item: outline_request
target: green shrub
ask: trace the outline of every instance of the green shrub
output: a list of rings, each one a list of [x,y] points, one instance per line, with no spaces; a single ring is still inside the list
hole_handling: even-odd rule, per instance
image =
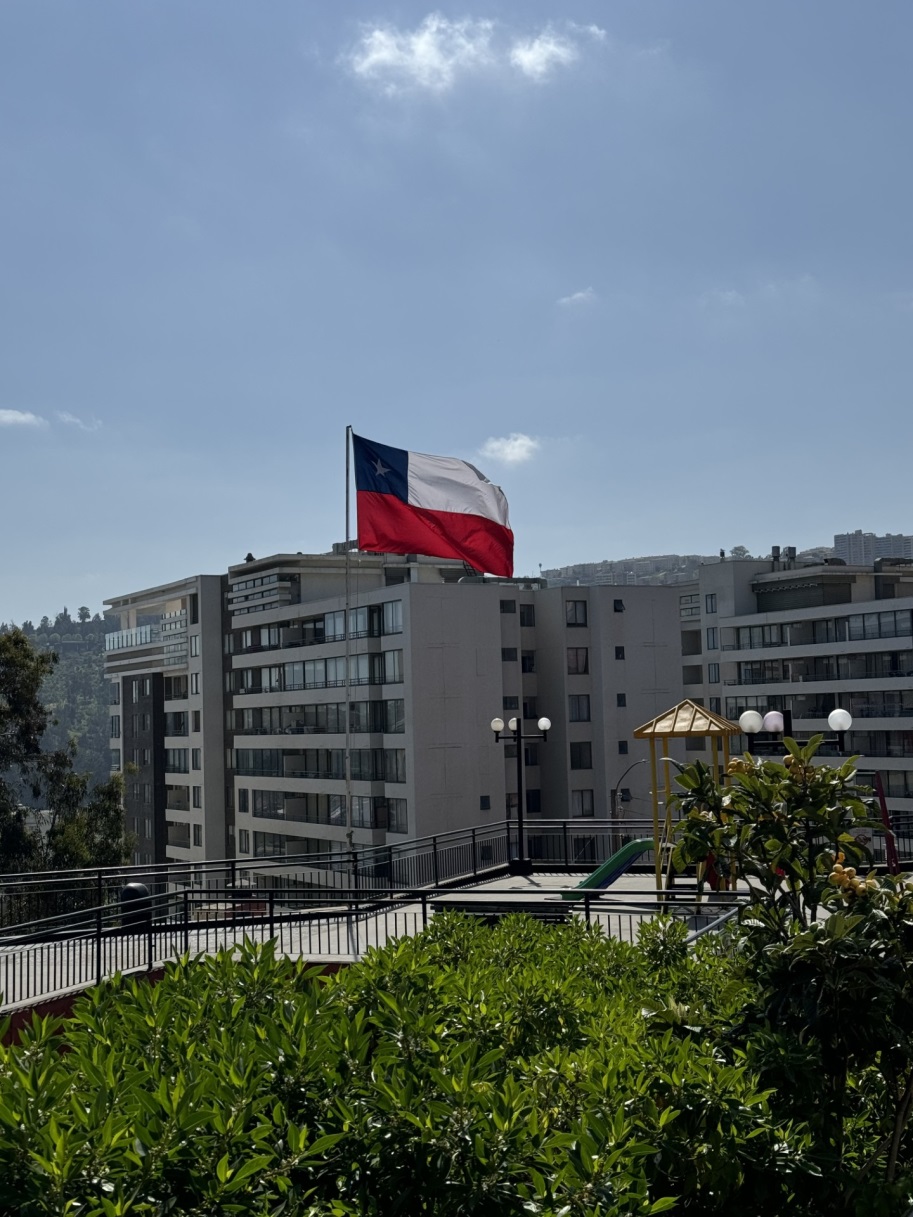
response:
[[[718,944],[688,953],[668,925],[647,931],[639,947],[610,940],[579,922],[554,927],[516,916],[490,929],[454,914],[436,917],[425,934],[392,944],[330,979],[248,944],[237,954],[174,964],[159,985],[115,979],[87,995],[60,1028],[37,1020],[18,1046],[0,1052],[0,1209],[32,1217],[48,1214],[112,1217],[117,1214],[447,1215],[623,1217],[665,1211],[711,1214],[738,1204],[746,1217],[787,1204],[807,1151],[801,1130],[779,1128],[754,1066],[720,1044],[748,997],[746,982],[721,979]],[[686,1018],[676,1018],[683,993],[689,994]]]

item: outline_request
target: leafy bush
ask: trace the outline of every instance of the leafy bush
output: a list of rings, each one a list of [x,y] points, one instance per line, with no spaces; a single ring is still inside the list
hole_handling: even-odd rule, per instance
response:
[[[255,1214],[259,1215],[526,1214],[616,1217],[671,1211],[708,1214],[725,1210],[737,1199],[744,1214],[773,1211],[792,1194],[791,1173],[804,1169],[803,1139],[778,1126],[756,1072],[738,1052],[722,1052],[720,1039],[751,993],[745,982],[720,982],[718,946],[685,953],[667,925],[649,930],[643,946],[622,945],[577,922],[557,927],[514,916],[489,929],[454,914],[435,918],[425,935],[391,944],[331,979],[249,944],[238,954],[176,963],[158,986],[116,979],[89,993],[60,1028],[37,1019],[21,1044],[0,1054],[0,1209],[24,1214]],[[689,995],[687,1020],[676,1019],[682,993]],[[789,1138],[792,1156],[785,1172],[783,1147]]]

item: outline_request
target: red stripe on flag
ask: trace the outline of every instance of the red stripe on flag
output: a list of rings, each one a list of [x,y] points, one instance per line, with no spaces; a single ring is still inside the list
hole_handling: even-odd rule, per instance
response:
[[[429,510],[410,506],[393,495],[362,491],[357,494],[358,544],[362,551],[402,554],[417,554],[463,560],[479,571],[508,578],[513,575],[513,534],[510,529],[477,515]]]

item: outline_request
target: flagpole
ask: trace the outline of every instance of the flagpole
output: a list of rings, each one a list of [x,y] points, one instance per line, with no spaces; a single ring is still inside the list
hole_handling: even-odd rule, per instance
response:
[[[344,619],[345,639],[345,706],[346,710],[345,731],[345,765],[346,812],[348,828],[347,836],[351,847],[352,843],[353,814],[351,784],[351,703],[350,680],[350,655],[351,651],[350,632],[351,569],[350,479],[352,425],[346,427],[346,469],[345,480],[346,494],[345,517],[345,601]]]

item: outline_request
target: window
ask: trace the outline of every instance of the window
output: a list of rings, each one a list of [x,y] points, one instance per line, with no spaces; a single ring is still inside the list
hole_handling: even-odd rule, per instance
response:
[[[403,629],[402,618],[402,601],[385,602],[382,606],[382,630],[384,635],[402,633]]]
[[[591,742],[587,741],[581,742],[572,742],[570,745],[570,766],[571,770],[592,769],[592,747]]]
[[[707,614],[717,613],[717,593],[709,593],[705,595],[705,610]]]
[[[502,648],[501,655],[502,662],[509,662],[516,661],[518,655],[517,648]]]
[[[613,602],[613,611],[617,613],[625,611],[624,601],[620,599],[615,599]]]
[[[590,722],[590,695],[569,695],[568,702],[568,717],[570,722]]]
[[[526,790],[526,814],[537,815],[541,813],[541,791],[537,789]]]
[[[516,600],[500,600],[500,612],[503,614],[516,614]]]
[[[202,807],[202,786],[192,786],[192,806],[198,810]]]
[[[721,713],[721,697],[710,697],[709,702],[709,707],[711,712],[719,714]]]
[[[190,636],[190,655],[193,657],[198,657],[200,653],[200,634],[194,634]]]
[[[627,755],[629,750],[628,741],[626,740],[618,740],[618,755]]]
[[[201,711],[195,709],[192,713],[192,728],[193,732],[197,733],[201,731]]]
[[[238,853],[250,854],[250,830],[246,829],[239,829],[238,836]]]
[[[617,646],[614,648],[615,658],[617,660],[625,660],[625,650],[624,646]]]
[[[590,817],[594,816],[594,792],[591,788],[582,790],[573,790],[571,793],[571,813],[573,817]]]
[[[203,843],[203,834],[202,825],[196,824],[193,827],[193,845],[196,847],[201,847]]]
[[[531,674],[536,672],[536,659],[534,651],[523,651],[521,654],[521,669],[523,673]]]
[[[200,693],[200,672],[195,672],[190,674],[190,693],[197,695]]]
[[[238,793],[238,801],[237,799],[239,813],[248,814],[249,812],[249,792],[247,788],[239,788]]]
[[[111,739],[116,739],[120,738],[121,730],[121,724],[120,715],[110,715],[110,730],[109,734]]]
[[[532,604],[520,604],[520,625],[523,627],[535,627],[535,606]]]
[[[187,749],[165,749],[165,772],[189,772],[189,767],[188,763],[189,755]]]
[[[481,795],[479,805],[480,811],[488,811],[491,807],[491,800],[489,795]]]
[[[404,833],[408,832],[407,801],[401,798],[391,798],[386,800],[387,808],[387,831],[395,833]]]
[[[109,682],[109,705],[119,705],[121,700],[120,693],[120,686],[118,682],[114,681]]]
[[[708,666],[708,683],[720,683],[720,667],[719,663],[710,663]]]
[[[626,708],[626,693],[616,693],[616,704],[617,708]]]
[[[622,787],[619,793],[621,802],[625,803],[632,801],[631,788]]]
[[[383,651],[384,670],[383,679],[383,683],[402,683],[404,678],[403,671],[403,650]]]
[[[706,644],[708,650],[715,650],[719,649],[718,636],[718,631],[717,627],[708,627],[706,630]]]
[[[110,767],[112,772],[118,772],[121,768],[121,751],[118,749],[110,749]]]
[[[568,600],[566,603],[566,624],[570,627],[582,627],[587,625],[587,601],[583,600]]]
[[[191,749],[191,764],[193,770],[201,770],[201,749],[197,748]]]
[[[519,698],[515,696],[505,696],[502,700],[502,706],[504,711],[517,711],[519,708]]]
[[[534,743],[525,745],[524,752],[524,761],[526,766],[536,766],[539,764],[538,745]]]
[[[526,720],[538,720],[537,697],[528,697],[523,700],[522,718]]]
[[[582,647],[575,648],[567,648],[567,672],[571,675],[582,675],[588,673],[588,648]]]

